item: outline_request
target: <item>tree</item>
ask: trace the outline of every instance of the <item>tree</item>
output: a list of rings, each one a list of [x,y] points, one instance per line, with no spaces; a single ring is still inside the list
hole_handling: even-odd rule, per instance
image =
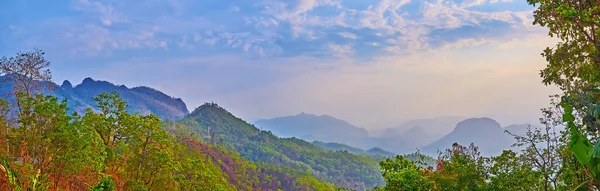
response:
[[[516,134],[507,131],[505,132],[515,137],[516,143],[512,145],[515,148],[522,148],[522,150],[520,158],[539,171],[543,178],[543,190],[553,190],[557,189],[564,184],[564,181],[560,181],[563,172],[568,171],[563,166],[564,159],[569,157],[569,154],[565,154],[566,148],[565,140],[563,137],[558,127],[564,124],[562,121],[562,111],[560,107],[559,98],[558,94],[550,97],[551,107],[541,109],[543,117],[539,119],[540,123],[545,126],[542,128],[535,128],[529,125],[526,128],[525,134]]]
[[[8,58],[4,57],[0,59],[0,74],[5,76],[7,80],[11,81],[16,92],[23,92],[27,95],[31,96],[39,92],[43,88],[47,88],[45,82],[51,81],[50,62],[46,60],[44,56],[45,54],[41,49],[34,49],[23,52],[18,52],[16,56]]]
[[[486,186],[487,172],[483,157],[481,157],[477,147],[472,144],[467,147],[454,143],[451,148],[440,154],[438,161],[438,164],[435,171],[431,175],[435,183],[434,190],[453,190],[457,191],[466,190],[486,190]]]
[[[130,180],[127,184],[132,188],[137,188],[145,190],[149,188],[160,188],[173,183],[172,171],[174,150],[173,140],[169,133],[162,129],[161,125],[161,121],[158,117],[153,115],[143,116],[132,115],[130,122],[134,122],[128,128],[129,131],[127,141],[132,148],[133,154],[128,160],[126,171]]]
[[[600,66],[600,55],[598,51],[600,47],[600,6],[596,0],[527,0],[528,3],[537,7],[534,13],[534,23],[549,29],[549,36],[558,38],[563,41],[559,43],[553,48],[547,48],[542,55],[547,59],[548,65],[540,73],[544,83],[547,85],[553,84],[558,86],[567,93],[576,93],[583,89],[589,85],[596,86],[600,76],[598,69]]]
[[[600,114],[599,90],[600,82],[600,4],[595,0],[530,0],[526,2],[537,7],[534,13],[534,24],[549,28],[549,36],[558,38],[562,41],[552,48],[546,48],[542,54],[546,59],[549,65],[540,72],[544,84],[558,86],[563,92],[560,105],[564,110],[562,119],[566,124],[567,129],[564,133],[565,142],[569,141],[566,153],[570,153],[584,171],[585,177],[579,178],[587,181],[579,185],[579,189],[594,185],[600,188],[600,171],[598,164],[600,160],[600,146],[597,142],[599,135],[598,131]],[[571,160],[566,160],[565,164],[572,165]],[[572,175],[580,174],[580,172],[566,173]],[[565,178],[570,181],[576,179],[570,178]]]
[[[528,164],[527,160],[523,160],[514,152],[510,150],[505,150],[500,156],[492,157],[490,160],[489,175],[490,177],[488,190],[503,191],[514,191],[519,190],[523,191],[532,190],[539,190],[542,178],[542,174],[538,171],[534,170],[531,165]]]
[[[382,190],[413,191],[422,190],[431,190],[433,187],[433,181],[429,180],[425,175],[426,173],[422,167],[414,162],[403,157],[404,156],[397,155],[394,159],[388,158],[384,161],[380,161],[380,165],[385,182],[385,186],[380,188],[375,188]]]

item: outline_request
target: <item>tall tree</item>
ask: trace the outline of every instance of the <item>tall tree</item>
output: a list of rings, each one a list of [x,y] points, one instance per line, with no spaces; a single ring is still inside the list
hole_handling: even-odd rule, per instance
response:
[[[0,75],[5,75],[6,79],[11,81],[16,92],[23,92],[27,95],[31,96],[46,87],[44,82],[51,81],[50,62],[44,58],[45,53],[39,49],[35,49],[23,52],[22,51],[18,52],[16,56],[8,58],[4,57],[0,59]]]
[[[542,54],[546,59],[548,63],[546,68],[542,70],[540,74],[543,79],[543,83],[547,85],[556,85],[562,90],[564,95],[561,100],[561,106],[564,110],[562,118],[568,128],[564,133],[565,141],[569,141],[567,153],[571,153],[582,168],[586,177],[578,179],[591,180],[578,186],[583,189],[589,184],[600,188],[600,165],[600,147],[597,143],[600,136],[598,131],[600,114],[600,51],[600,3],[595,0],[528,0],[527,2],[536,7],[534,14],[534,24],[549,28],[549,36],[562,40],[554,47],[545,49]],[[565,158],[563,164],[571,164],[569,158]],[[581,174],[580,172],[568,173],[564,175],[572,175]],[[563,180],[575,180],[575,179],[563,177]]]

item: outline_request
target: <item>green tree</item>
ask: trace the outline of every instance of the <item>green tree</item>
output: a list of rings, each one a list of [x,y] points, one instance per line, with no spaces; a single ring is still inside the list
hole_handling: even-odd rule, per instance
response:
[[[96,143],[102,150],[100,154],[105,155],[104,163],[105,167],[103,172],[112,175],[120,175],[123,171],[126,164],[125,159],[130,157],[131,151],[125,142],[125,138],[130,136],[127,124],[135,124],[130,114],[126,112],[127,103],[122,100],[117,93],[113,92],[111,93],[103,93],[94,98],[98,104],[99,112],[95,112],[92,108],[88,108],[85,115],[82,120],[84,126],[94,130],[96,135],[100,138],[100,142]]]
[[[394,158],[388,158],[384,161],[380,161],[380,165],[385,182],[385,186],[376,189],[382,190],[397,191],[406,191],[427,190],[431,190],[433,187],[433,181],[429,180],[425,175],[424,169],[419,165],[414,162],[403,157],[403,156],[398,155]]]
[[[143,190],[147,190],[150,188],[169,188],[174,186],[173,173],[174,141],[169,133],[162,129],[161,125],[161,121],[158,117],[153,115],[141,116],[133,115],[129,121],[131,123],[127,129],[130,132],[127,138],[128,146],[132,147],[133,154],[128,160],[126,171],[130,180],[127,184],[133,187]]]
[[[454,143],[451,149],[448,149],[440,155],[436,169],[431,175],[435,183],[434,190],[451,190],[456,191],[469,190],[473,191],[478,190],[486,190],[487,171],[483,157],[481,157],[477,147],[472,144],[468,147],[467,147]]]
[[[542,182],[542,173],[533,169],[526,160],[521,158],[514,152],[510,150],[505,150],[500,156],[492,157],[490,160],[489,177],[489,190],[504,191],[516,191],[539,190]]]
[[[597,179],[590,183],[582,182],[581,189],[589,184],[599,185],[596,158],[592,145],[597,143],[600,112],[598,97],[600,82],[600,30],[600,5],[597,1],[589,0],[527,0],[529,4],[536,6],[534,14],[534,24],[549,28],[549,35],[562,40],[554,47],[545,49],[542,55],[546,58],[548,65],[540,73],[545,85],[556,85],[562,90],[564,94],[561,100],[561,106],[565,111],[562,118],[566,125],[565,138],[569,141],[567,153],[571,152],[581,168],[575,166],[568,160],[562,163],[574,168],[569,169],[561,178],[575,184],[581,180]],[[564,177],[568,175],[577,175],[586,174],[584,178],[570,177]],[[579,172],[571,171],[579,168]],[[572,187],[575,185],[567,185]]]

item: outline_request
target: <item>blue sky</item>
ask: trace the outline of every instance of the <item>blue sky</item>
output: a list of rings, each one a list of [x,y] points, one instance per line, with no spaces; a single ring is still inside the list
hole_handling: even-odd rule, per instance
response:
[[[0,3],[0,56],[11,56],[17,51],[36,47],[44,50],[51,61],[55,82],[67,79],[76,84],[87,76],[129,86],[144,85],[154,87],[170,95],[183,98],[190,110],[204,102],[217,102],[243,118],[250,120],[301,113],[329,114],[367,128],[394,126],[405,120],[445,115],[488,116],[498,119],[502,124],[534,122],[540,117],[539,108],[547,106],[547,95],[558,92],[553,88],[541,86],[538,71],[546,65],[540,55],[543,48],[553,45],[556,41],[548,37],[545,29],[531,25],[533,8],[523,1],[511,0],[382,0],[378,1],[352,0],[253,0],[145,0],[135,1],[113,0],[56,0],[52,1],[32,0],[5,0]]]

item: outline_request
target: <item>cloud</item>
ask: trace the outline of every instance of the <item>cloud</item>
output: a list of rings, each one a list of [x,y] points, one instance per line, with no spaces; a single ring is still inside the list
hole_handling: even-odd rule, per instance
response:
[[[520,108],[518,113],[531,118],[541,103],[527,96],[526,89],[536,90],[535,95],[549,92],[538,85],[537,71],[543,64],[538,51],[553,43],[545,30],[532,25],[533,8],[522,2],[506,0],[387,0],[365,1],[315,0],[197,1],[175,0],[143,0],[137,1],[101,0],[73,0],[68,3],[61,2],[51,3],[44,9],[29,11],[22,7],[0,8],[24,19],[0,20],[0,53],[27,48],[36,47],[44,49],[56,64],[58,78],[77,80],[88,75],[95,75],[126,84],[165,87],[167,93],[184,98],[192,108],[204,101],[216,101],[251,118],[275,116],[282,113],[291,114],[301,112],[327,113],[346,119],[356,119],[355,123],[362,125],[381,123],[375,126],[391,125],[403,118],[446,114],[467,115],[484,114],[488,111],[510,111],[509,107]],[[518,99],[519,95],[534,104],[527,106],[526,101],[519,100],[514,103],[494,103],[494,100]],[[361,109],[367,112],[377,111],[386,116],[365,116]],[[493,85],[498,90],[484,91]],[[508,83],[523,83],[511,87]]]
[[[357,35],[347,32],[341,32],[337,34],[339,34],[339,35],[345,38],[352,39],[356,39],[358,38]]]
[[[382,0],[371,2],[345,2],[334,0],[309,0],[287,1],[274,0],[213,2],[202,2],[171,0],[144,0],[134,3],[123,1],[73,0],[69,6],[72,12],[56,18],[49,18],[32,24],[10,24],[28,31],[34,29],[37,33],[19,36],[33,42],[41,38],[51,38],[75,31],[82,37],[99,36],[93,39],[76,38],[69,43],[60,42],[68,39],[62,39],[49,43],[63,49],[74,50],[68,52],[86,52],[86,54],[71,54],[77,56],[104,56],[113,51],[135,51],[144,50],[153,51],[157,48],[165,48],[165,44],[177,45],[175,51],[188,51],[192,46],[197,51],[214,51],[228,53],[232,51],[252,57],[303,55],[328,56],[322,54],[322,49],[330,44],[344,44],[355,50],[362,48],[364,43],[352,42],[358,40],[369,41],[382,48],[361,56],[373,57],[379,55],[420,51],[437,46],[443,46],[439,39],[452,39],[449,43],[465,38],[449,31],[470,29],[466,33],[473,34],[483,30],[498,30],[503,32],[485,34],[489,38],[496,38],[522,26],[529,26],[531,21],[531,11],[513,11],[509,10],[485,12],[467,9],[475,5],[496,4],[510,1],[504,0],[468,0],[457,2],[447,0],[423,1],[397,0]],[[47,26],[56,25],[51,32],[38,31],[41,26]],[[62,23],[54,24],[57,18],[61,18]],[[342,38],[334,38],[329,34],[336,34]],[[187,36],[184,43],[181,36]],[[444,35],[439,31],[448,31]]]

